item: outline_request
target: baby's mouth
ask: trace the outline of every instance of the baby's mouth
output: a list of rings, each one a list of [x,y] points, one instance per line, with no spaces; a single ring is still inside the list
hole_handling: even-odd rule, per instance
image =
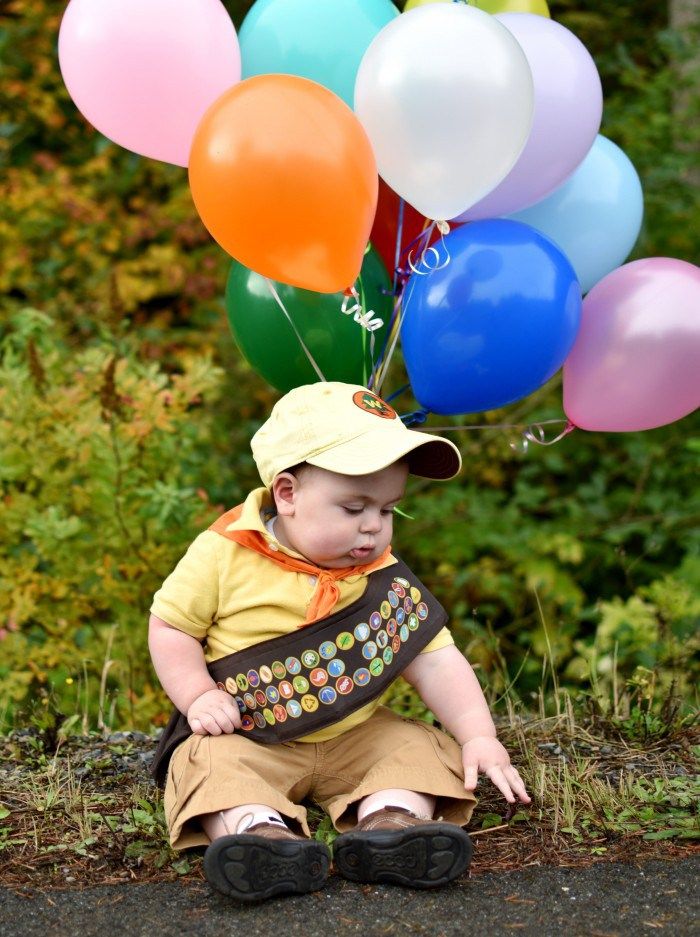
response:
[[[374,551],[374,547],[369,546],[365,547],[356,548],[350,551],[351,556],[356,559],[361,559],[365,558],[370,555]]]

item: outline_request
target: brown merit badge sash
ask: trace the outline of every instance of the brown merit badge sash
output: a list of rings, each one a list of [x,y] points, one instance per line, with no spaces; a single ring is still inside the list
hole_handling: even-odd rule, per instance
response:
[[[212,678],[235,699],[241,714],[241,734],[264,744],[275,744],[299,738],[339,721],[381,695],[447,623],[447,612],[401,560],[396,564],[369,574],[364,595],[347,607],[294,632],[256,644],[207,665]],[[159,783],[164,783],[169,760],[176,747],[192,733],[184,715],[175,711],[163,732],[150,770]]]

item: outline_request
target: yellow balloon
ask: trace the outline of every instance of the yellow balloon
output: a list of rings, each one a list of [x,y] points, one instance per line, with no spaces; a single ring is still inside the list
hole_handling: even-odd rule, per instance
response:
[[[536,14],[550,19],[550,12],[546,0],[472,0],[471,5],[486,12],[493,14],[518,12]],[[415,8],[433,3],[444,2],[453,2],[453,0],[407,0],[404,9],[404,13]]]

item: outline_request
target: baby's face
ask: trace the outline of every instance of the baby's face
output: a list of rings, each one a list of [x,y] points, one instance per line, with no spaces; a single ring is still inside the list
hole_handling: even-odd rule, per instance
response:
[[[280,514],[275,524],[275,530],[280,542],[296,551],[318,566],[328,568],[339,568],[370,563],[382,554],[391,541],[393,528],[393,509],[403,496],[408,473],[408,467],[401,461],[375,473],[359,476],[346,476],[307,465],[297,478],[290,513]]]

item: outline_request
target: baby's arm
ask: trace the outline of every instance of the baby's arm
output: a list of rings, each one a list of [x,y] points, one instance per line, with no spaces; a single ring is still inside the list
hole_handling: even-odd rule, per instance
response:
[[[485,773],[511,803],[517,798],[526,803],[531,802],[516,768],[511,765],[508,753],[497,739],[495,727],[478,680],[468,662],[453,644],[431,652],[420,654],[402,674],[416,689],[427,706],[461,746],[465,775],[465,789],[475,790],[479,771]]]
[[[154,667],[165,691],[178,710],[185,714],[194,734],[207,735],[218,735],[232,732],[241,725],[240,712],[228,693],[219,689],[207,670],[201,644],[197,639],[171,626],[155,615],[151,615],[149,622],[149,647]]]

